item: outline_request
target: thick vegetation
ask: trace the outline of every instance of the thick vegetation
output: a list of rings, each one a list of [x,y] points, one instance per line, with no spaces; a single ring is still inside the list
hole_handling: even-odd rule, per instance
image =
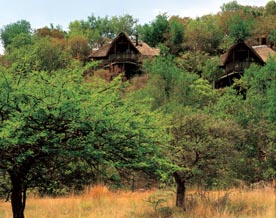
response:
[[[160,14],[150,23],[138,26],[138,20],[129,15],[102,18],[92,15],[85,20],[74,21],[69,24],[69,31],[65,32],[59,26],[43,27],[34,31],[28,21],[23,20],[3,26],[0,33],[6,54],[0,57],[0,194],[2,198],[6,193],[11,199],[14,218],[24,218],[27,189],[35,189],[41,194],[65,194],[72,190],[81,191],[85,185],[101,182],[110,184],[115,187],[130,186],[135,189],[138,180],[146,185],[150,181],[171,185],[173,177],[177,184],[177,205],[184,208],[186,184],[196,184],[205,188],[222,188],[265,180],[273,180],[276,176],[276,61],[272,56],[264,67],[252,65],[234,86],[219,90],[214,90],[214,83],[222,73],[219,67],[219,56],[238,39],[245,39],[251,44],[258,44],[265,37],[273,49],[276,38],[276,2],[271,0],[265,7],[243,6],[234,1],[221,6],[221,12],[215,15],[207,15],[194,19],[175,16],[169,18],[166,14]],[[97,64],[88,62],[88,56],[91,50],[98,47],[121,31],[133,35],[138,34],[142,40],[153,46],[159,46],[161,55],[145,62],[142,69],[148,79],[139,78],[133,81],[122,83],[120,77],[109,83],[96,78],[89,82],[82,76],[83,72]],[[137,81],[144,81],[141,86]]]

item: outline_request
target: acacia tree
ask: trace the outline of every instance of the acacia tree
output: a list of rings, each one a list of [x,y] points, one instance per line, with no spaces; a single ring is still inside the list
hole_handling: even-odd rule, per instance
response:
[[[24,218],[24,212],[26,201],[26,192],[28,188],[48,185],[50,180],[58,180],[61,171],[77,161],[86,162],[96,173],[100,173],[103,165],[107,165],[115,171],[119,169],[142,170],[153,174],[157,171],[161,172],[163,160],[160,156],[165,134],[158,122],[158,113],[152,114],[148,109],[148,105],[134,102],[127,98],[123,98],[119,91],[121,87],[116,82],[93,88],[89,84],[83,83],[79,71],[64,71],[52,72],[51,76],[42,72],[16,76],[3,71],[0,80],[0,156],[0,176],[9,175],[2,178],[7,180],[7,188],[10,187],[12,209],[14,218]],[[88,170],[79,167],[78,170]]]
[[[196,113],[198,114],[187,115],[183,116],[179,115],[174,119],[174,126],[172,129],[173,138],[171,142],[171,150],[170,152],[172,160],[181,169],[173,173],[177,185],[176,202],[176,206],[185,208],[185,192],[187,183],[192,180],[193,182],[200,183],[204,180],[205,185],[209,185],[206,183],[212,183],[214,179],[219,177],[228,173],[230,163],[235,160],[235,144],[240,142],[243,134],[240,128],[234,123],[229,121],[217,120],[207,115]]]

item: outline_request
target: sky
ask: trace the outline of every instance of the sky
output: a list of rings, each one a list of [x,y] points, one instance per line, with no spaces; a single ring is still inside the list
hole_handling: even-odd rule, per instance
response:
[[[0,0],[0,29],[6,25],[23,19],[29,21],[33,29],[41,28],[46,26],[50,26],[50,24],[61,25],[64,30],[67,30],[69,23],[75,20],[86,20],[88,16],[92,15],[101,17],[110,16],[119,16],[128,14],[131,15],[138,20],[141,25],[153,21],[156,15],[166,12],[168,16],[173,15],[177,15],[181,17],[191,17],[193,18],[208,14],[215,14],[220,11],[220,6],[232,0]],[[237,2],[242,5],[261,6],[265,6],[269,0],[238,0]],[[0,53],[4,52],[0,44]]]

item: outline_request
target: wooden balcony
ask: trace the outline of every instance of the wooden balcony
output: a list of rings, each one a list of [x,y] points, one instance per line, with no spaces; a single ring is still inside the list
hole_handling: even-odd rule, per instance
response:
[[[244,70],[248,68],[253,62],[246,61],[242,62],[243,61],[236,61],[238,62],[231,63],[226,65],[225,70],[226,73],[237,72],[244,72]]]
[[[139,55],[137,54],[120,53],[119,53],[115,54],[112,54],[108,56],[108,61],[111,62],[138,62],[139,60]]]

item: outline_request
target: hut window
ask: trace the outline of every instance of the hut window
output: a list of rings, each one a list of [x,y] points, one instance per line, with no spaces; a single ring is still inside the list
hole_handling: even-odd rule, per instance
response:
[[[264,36],[261,40],[261,43],[262,45],[266,45],[267,41],[266,43],[266,38]]]

